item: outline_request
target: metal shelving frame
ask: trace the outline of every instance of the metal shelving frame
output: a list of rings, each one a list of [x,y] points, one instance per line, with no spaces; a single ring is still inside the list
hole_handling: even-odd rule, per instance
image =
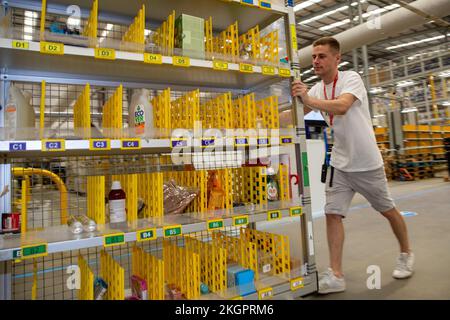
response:
[[[144,87],[151,84],[155,88],[169,86],[173,88],[199,88],[204,91],[229,91],[242,94],[248,93],[283,80],[279,75],[263,75],[261,66],[254,66],[254,73],[249,74],[239,72],[239,65],[230,63],[228,72],[213,70],[212,61],[191,59],[191,68],[172,67],[172,57],[163,57],[163,66],[144,64],[142,54],[117,51],[117,61],[113,63],[94,59],[93,49],[70,46],[66,45],[63,57],[39,54],[39,43],[30,41],[28,50],[12,49],[12,39],[0,38],[0,54],[5,68],[1,70],[0,87],[0,104],[5,105],[9,85],[11,81],[39,82],[81,84],[88,82],[94,85],[117,86],[119,82],[130,88]],[[249,214],[249,222],[253,224],[268,220],[267,213],[271,210],[281,210],[282,220],[291,216],[290,209],[301,206],[303,213],[300,217],[302,255],[302,272],[292,276],[301,276],[302,286],[293,287],[291,281],[286,280],[273,285],[274,298],[288,293],[295,298],[317,292],[317,271],[315,263],[311,202],[303,108],[296,97],[292,105],[295,129],[290,131],[293,138],[292,144],[280,147],[280,153],[297,155],[290,163],[292,171],[298,173],[299,185],[292,188],[292,201],[275,203],[256,209],[255,214]],[[249,6],[247,1],[232,0],[227,2],[216,0],[197,0],[198,5],[193,6],[190,0],[170,0],[162,1],[150,0],[149,7],[157,8],[147,15],[146,25],[153,26],[163,20],[167,12],[175,8],[179,12],[201,16],[203,11],[219,19],[214,20],[215,27],[223,29],[237,19],[243,31],[257,24],[264,27],[280,18],[284,18],[290,66],[290,82],[301,77],[298,63],[295,28],[296,24],[292,0],[285,0],[285,6],[275,5],[269,10],[260,8],[260,1],[254,0]],[[74,236],[64,232],[65,226],[48,228],[42,233],[31,232],[26,241],[20,238],[6,239],[0,238],[0,299],[11,299],[11,268],[14,252],[21,249],[25,242],[48,239],[48,254],[78,249],[102,246],[103,236],[108,230],[101,230],[92,235]],[[11,159],[17,157],[42,156],[41,141],[26,141],[27,150],[20,152],[10,151],[14,141],[0,141],[0,190],[11,183]],[[105,21],[129,23],[135,13],[129,2],[103,1],[99,18]],[[170,140],[166,139],[141,140],[142,146],[140,152],[157,154],[170,151]],[[61,152],[62,156],[89,155],[88,140],[66,140],[66,151]],[[208,230],[204,218],[197,219],[191,215],[183,215],[178,218],[182,223],[183,233]],[[37,11],[41,11],[40,1],[32,0],[23,1],[9,0],[8,6]],[[55,0],[48,6],[48,13],[67,15],[65,8],[74,1]],[[139,221],[137,227],[157,226],[157,237],[163,236],[163,226],[169,222]],[[0,208],[2,212],[11,212],[11,196],[1,197]],[[90,0],[78,0],[83,17],[88,16]],[[136,229],[125,231],[125,242],[136,242]],[[120,154],[120,140],[112,140],[110,155]],[[224,218],[225,227],[232,225],[232,216]],[[255,294],[243,298],[256,300],[259,296]],[[0,112],[0,127],[3,127],[3,112]],[[237,209],[236,214],[244,214]]]

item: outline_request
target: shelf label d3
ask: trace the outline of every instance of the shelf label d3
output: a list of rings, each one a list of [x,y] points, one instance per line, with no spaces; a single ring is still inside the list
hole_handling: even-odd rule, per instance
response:
[[[48,42],[42,41],[44,42],[40,42],[40,52],[46,54],[64,55],[64,44],[60,43],[56,43]]]
[[[25,41],[21,41],[13,40],[12,43],[12,48],[17,49],[25,50],[29,50],[29,42]]]
[[[116,58],[116,52],[114,49],[104,48],[95,48],[95,58],[99,59],[110,60],[115,60]]]
[[[179,56],[173,56],[173,64],[174,66],[185,67],[190,67],[190,59],[189,57]]]
[[[150,64],[161,64],[163,63],[162,59],[162,55],[160,54],[155,54],[145,53],[144,56],[144,62]]]
[[[43,140],[42,143],[42,151],[56,152],[59,151],[65,151],[65,140],[63,139],[49,139],[47,140]]]
[[[106,235],[102,238],[104,239],[103,245],[104,243],[104,247],[109,247],[114,246],[121,245],[125,243],[125,234],[123,233],[117,233],[115,234]]]

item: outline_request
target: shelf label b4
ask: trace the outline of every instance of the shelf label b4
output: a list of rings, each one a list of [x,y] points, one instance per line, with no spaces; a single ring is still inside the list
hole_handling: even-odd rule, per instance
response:
[[[148,241],[156,239],[156,228],[153,228],[149,229],[137,231],[137,241],[139,242]]]

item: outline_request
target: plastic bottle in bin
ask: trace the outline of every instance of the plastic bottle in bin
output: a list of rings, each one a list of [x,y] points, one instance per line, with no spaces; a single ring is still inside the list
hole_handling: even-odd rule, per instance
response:
[[[110,224],[115,225],[124,223],[127,219],[126,214],[126,193],[122,189],[120,181],[113,181],[111,189],[108,196],[109,204]]]

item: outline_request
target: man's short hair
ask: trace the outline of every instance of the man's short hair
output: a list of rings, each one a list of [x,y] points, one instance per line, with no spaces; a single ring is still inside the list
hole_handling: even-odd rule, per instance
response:
[[[340,53],[340,44],[335,38],[331,37],[323,37],[319,39],[315,41],[314,40],[313,47],[315,47],[321,45],[328,45],[334,50],[338,53]]]

